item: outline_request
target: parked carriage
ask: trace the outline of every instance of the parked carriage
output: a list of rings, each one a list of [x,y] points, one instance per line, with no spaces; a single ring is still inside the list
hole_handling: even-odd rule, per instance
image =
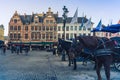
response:
[[[100,69],[102,66],[103,65],[104,65],[107,78],[107,80],[110,80],[110,68],[111,60],[113,65],[114,63],[114,67],[118,70],[120,71],[120,48],[117,46],[116,41],[108,39],[108,38],[103,37],[103,38],[92,36],[86,36],[84,37],[80,37],[79,39],[75,40],[75,43],[65,41],[61,39],[59,39],[59,43],[58,41],[59,45],[63,46],[62,47],[64,51],[65,49],[67,56],[68,54],[69,66],[71,65],[71,61],[73,61],[74,65],[74,69],[78,68],[77,67],[76,61],[79,59],[79,60],[84,62],[87,61],[95,61],[95,63],[97,66],[97,67],[96,71],[99,79],[100,75]]]

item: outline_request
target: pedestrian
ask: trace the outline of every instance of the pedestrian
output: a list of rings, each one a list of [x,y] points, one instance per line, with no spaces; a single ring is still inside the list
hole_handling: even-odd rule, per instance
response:
[[[12,44],[10,50],[11,48],[11,53],[14,53],[14,47],[15,49],[14,44]]]
[[[54,43],[53,46],[53,55],[56,55],[57,53],[57,43]]]
[[[16,52],[19,56],[20,49],[20,46],[18,45],[16,45]]]
[[[6,50],[6,45],[4,43],[2,46],[2,51],[5,56]]]

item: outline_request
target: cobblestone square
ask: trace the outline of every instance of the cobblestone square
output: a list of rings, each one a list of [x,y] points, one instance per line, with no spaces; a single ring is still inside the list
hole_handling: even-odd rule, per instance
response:
[[[66,60],[65,62],[61,61],[61,57],[52,55],[52,52],[40,51],[30,51],[28,56],[27,56],[23,53],[18,55],[14,53],[13,54],[8,50],[5,55],[0,54],[0,80],[96,80],[97,78],[97,76],[94,70],[93,69],[93,65],[90,64],[92,63],[88,63],[88,65],[86,66],[81,65],[81,63],[78,63],[78,69],[76,71],[72,70],[72,67],[68,67],[68,63]],[[119,72],[116,72],[112,71],[111,74],[115,74],[110,76],[113,77],[112,80],[120,80],[120,77],[118,76]],[[105,79],[104,75],[104,71],[102,71],[103,74],[102,74]]]

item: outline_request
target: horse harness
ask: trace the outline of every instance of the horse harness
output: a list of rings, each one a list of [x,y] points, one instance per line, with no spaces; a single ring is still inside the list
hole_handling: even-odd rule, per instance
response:
[[[112,51],[108,48],[107,48],[105,44],[108,42],[112,41],[111,40],[103,42],[105,41],[103,39],[99,39],[99,43],[95,50],[94,51],[94,56],[100,56],[107,55],[111,55]],[[103,45],[103,48],[101,49],[98,48],[101,46]],[[101,42],[103,43],[100,43]]]

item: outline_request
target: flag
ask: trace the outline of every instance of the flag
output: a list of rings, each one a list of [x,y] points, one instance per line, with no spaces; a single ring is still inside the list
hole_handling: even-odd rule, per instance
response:
[[[89,19],[86,23],[85,27],[88,29],[89,27],[90,29],[92,25],[91,21],[91,18],[89,18]]]
[[[81,26],[79,27],[83,27],[84,23],[84,17],[82,17],[82,18]]]
[[[102,22],[101,19],[95,29],[97,30],[101,30],[102,28]]]
[[[78,13],[78,8],[77,8],[75,13],[71,21],[71,24],[77,23]]]

